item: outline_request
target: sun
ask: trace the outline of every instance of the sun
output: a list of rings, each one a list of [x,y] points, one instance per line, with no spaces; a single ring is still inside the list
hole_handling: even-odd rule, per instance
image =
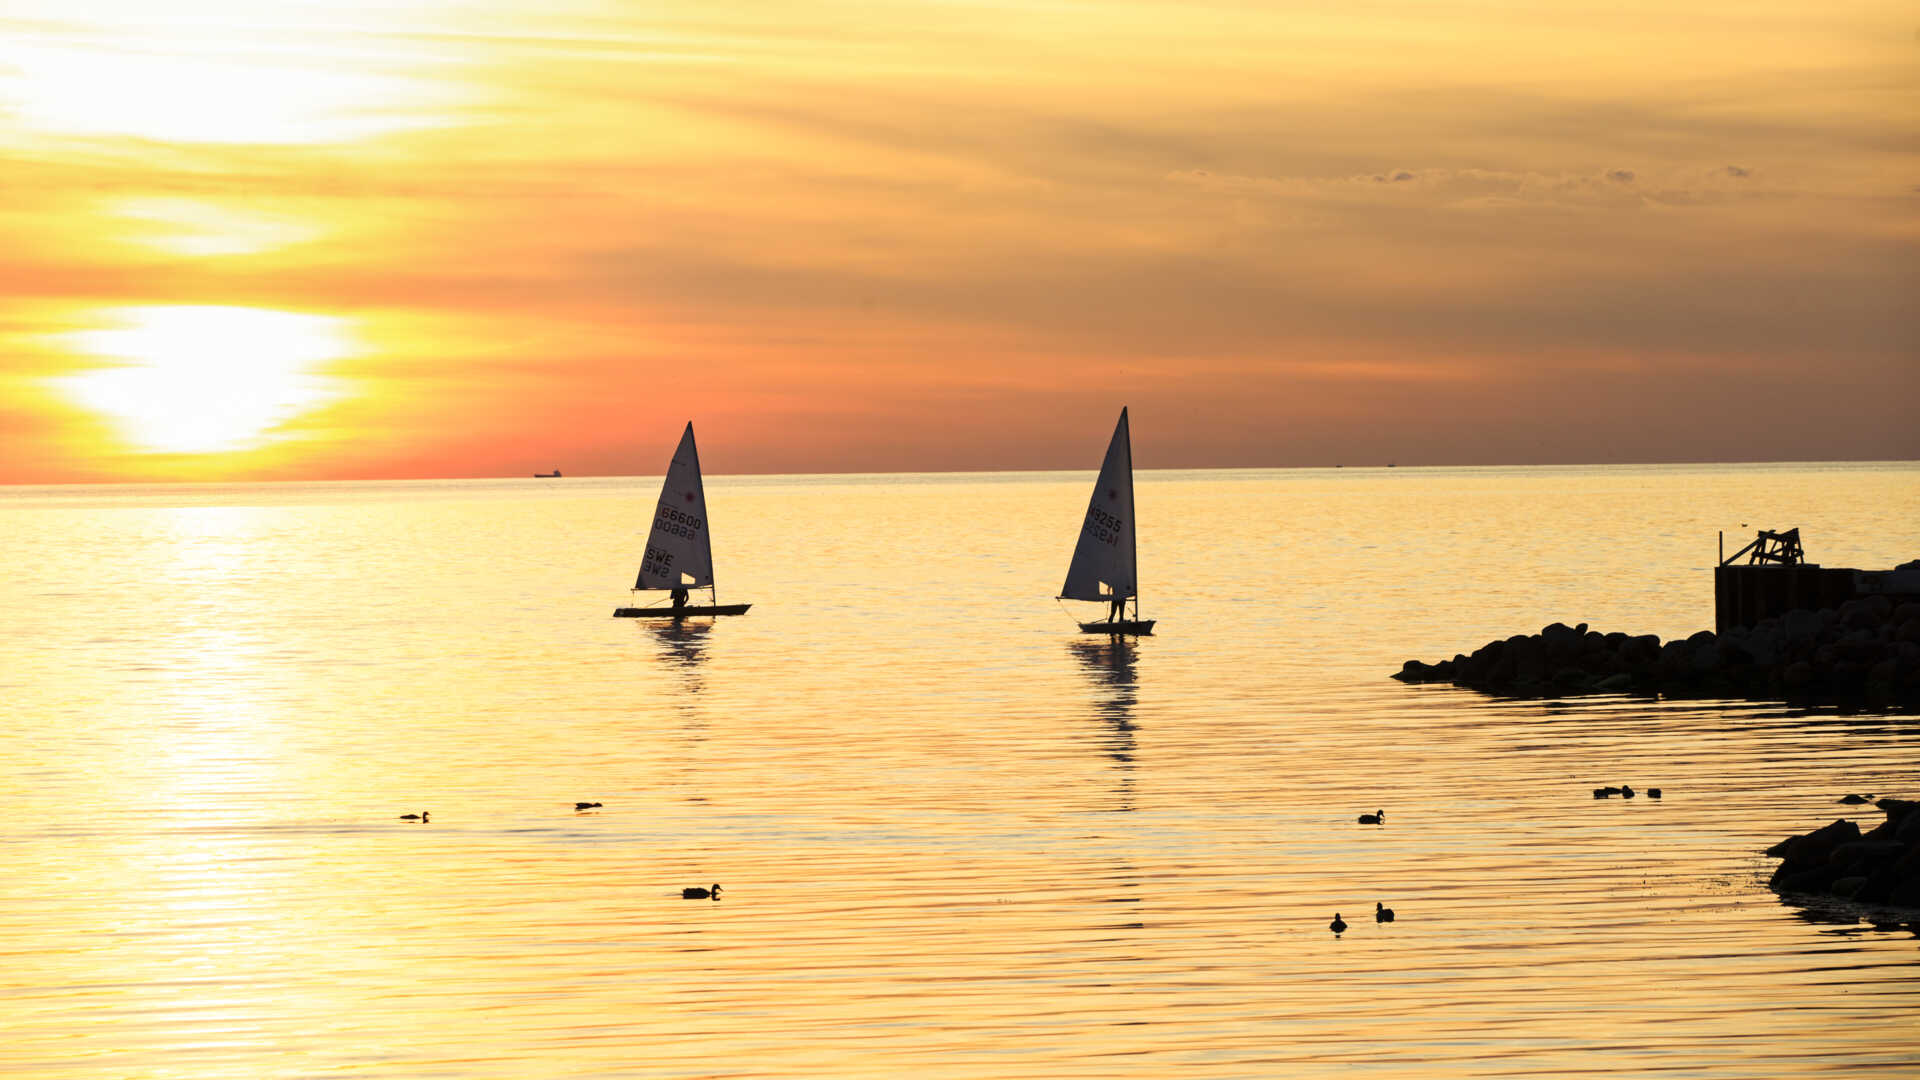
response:
[[[68,349],[110,362],[91,371],[54,380],[70,401],[107,418],[130,444],[154,453],[209,454],[251,450],[284,437],[283,424],[342,396],[343,380],[319,372],[323,364],[351,355],[355,349],[344,318],[255,308],[217,306],[154,306],[111,309],[102,321],[110,325],[65,335]]]

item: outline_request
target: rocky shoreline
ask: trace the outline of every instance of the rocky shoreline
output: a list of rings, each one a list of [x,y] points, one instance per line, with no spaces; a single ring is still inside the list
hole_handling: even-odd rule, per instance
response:
[[[1537,633],[1494,640],[1472,652],[1431,664],[1409,659],[1393,677],[1411,683],[1446,682],[1504,696],[1541,697],[1593,693],[1626,693],[1683,697],[1738,697],[1912,707],[1920,704],[1920,601],[1898,603],[1878,595],[1858,598],[1832,609],[1793,611],[1750,628],[1737,627],[1720,634],[1704,630],[1685,638],[1663,642],[1655,635],[1608,634],[1554,622]]]
[[[1783,859],[1770,881],[1770,887],[1781,893],[1830,896],[1859,903],[1920,910],[1920,802],[1883,797],[1875,805],[1887,814],[1886,820],[1864,835],[1856,823],[1842,818],[1812,832],[1788,838],[1768,849],[1765,854]]]

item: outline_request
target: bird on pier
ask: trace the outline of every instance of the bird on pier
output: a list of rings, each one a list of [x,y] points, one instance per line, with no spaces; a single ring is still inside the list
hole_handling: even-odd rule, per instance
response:
[[[1376,902],[1376,921],[1382,923],[1388,923],[1395,921],[1395,912],[1391,909],[1387,909],[1381,902]]]
[[[1372,825],[1380,825],[1384,824],[1384,810],[1378,810],[1373,814],[1363,814],[1358,817],[1358,823]]]
[[[1336,935],[1340,934],[1346,930],[1348,926],[1342,919],[1339,913],[1337,912],[1329,926],[1330,930]]]
[[[722,887],[716,883],[709,888],[690,887],[683,888],[681,895],[685,899],[718,899]]]

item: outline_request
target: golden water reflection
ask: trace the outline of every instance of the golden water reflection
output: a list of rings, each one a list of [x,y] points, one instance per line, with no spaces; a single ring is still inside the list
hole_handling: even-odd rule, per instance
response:
[[[1667,634],[1692,622],[1690,544],[1564,546],[1639,514],[1686,536],[1769,490],[1784,488],[1807,532],[1920,544],[1920,523],[1868,495],[1912,473],[1707,473],[1518,471],[1390,478],[1268,474],[1142,476],[1140,541],[1149,581],[1231,580],[1231,596],[1164,591],[1162,633],[1138,642],[1076,636],[1051,604],[1086,478],[711,479],[719,564],[755,608],[738,619],[638,627],[608,614],[631,580],[633,531],[658,485],[586,480],[561,498],[529,481],[0,493],[0,610],[8,614],[0,909],[0,1069],[47,1080],[142,1076],[815,1076],[1333,1076],[1459,1077],[1672,1071],[1723,1078],[1909,1070],[1920,978],[1914,933],[1802,914],[1767,892],[1765,845],[1846,813],[1832,801],[1847,790],[1920,793],[1912,723],[1769,704],[1593,698],[1527,703],[1391,681],[1399,660],[1514,624],[1513,608],[1590,602]],[[794,543],[832,485],[856,490],[816,542]],[[1663,785],[1664,800],[1592,800],[1595,784]],[[1035,522],[1030,533],[953,530],[953,519]],[[721,903],[681,901],[680,887],[719,881]],[[1363,918],[1377,900],[1400,912],[1390,926]],[[1492,516],[1508,526],[1496,545],[1473,528]],[[1353,925],[1338,941],[1324,929],[1335,910]],[[1353,823],[1382,806],[1385,829]]]
[[[1116,810],[1132,811],[1136,744],[1135,708],[1137,703],[1136,668],[1138,645],[1121,635],[1074,640],[1069,647],[1097,688],[1096,712],[1106,729],[1100,746],[1116,764],[1117,778],[1115,785]]]

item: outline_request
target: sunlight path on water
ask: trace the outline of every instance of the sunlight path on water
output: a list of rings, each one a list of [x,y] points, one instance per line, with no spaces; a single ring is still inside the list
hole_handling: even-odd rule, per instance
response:
[[[0,1073],[56,1080],[126,1076],[816,1077],[1404,1076],[1911,1074],[1920,968],[1915,929],[1875,928],[1853,911],[1787,906],[1764,888],[1772,841],[1857,812],[1834,803],[1849,790],[1920,796],[1913,718],[1716,701],[1504,700],[1386,678],[1409,655],[1432,659],[1556,619],[1666,636],[1706,626],[1713,529],[1754,519],[1799,526],[1828,564],[1882,565],[1920,549],[1913,469],[1699,469],[1142,474],[1138,497],[1145,616],[1162,619],[1158,636],[1123,642],[1079,635],[1053,602],[1085,497],[1086,476],[707,479],[721,597],[755,604],[746,617],[674,626],[608,618],[632,579],[658,479],[0,492],[9,642],[0,687],[10,709],[0,780],[9,875],[0,895]],[[1662,786],[1664,799],[1594,800],[1593,786]],[[684,901],[679,889],[718,881],[721,901]]]

